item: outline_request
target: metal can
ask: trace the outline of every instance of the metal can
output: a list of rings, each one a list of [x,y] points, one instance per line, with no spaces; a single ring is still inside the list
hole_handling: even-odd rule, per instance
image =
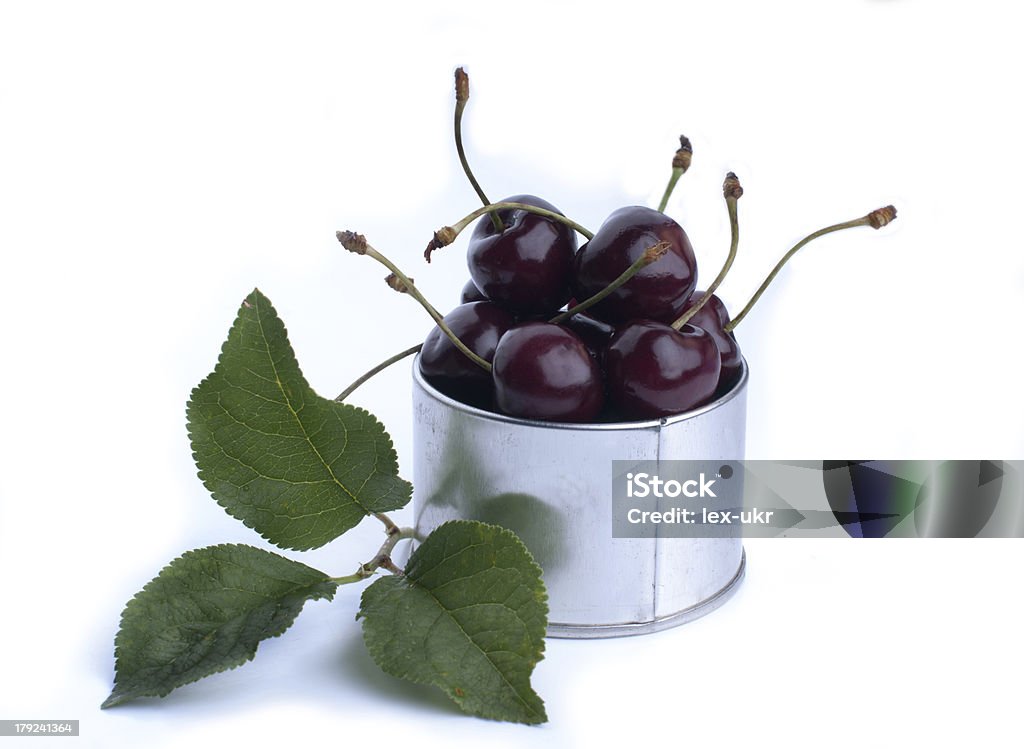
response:
[[[505,526],[518,534],[542,567],[549,598],[549,636],[572,638],[614,637],[659,631],[704,616],[727,600],[744,576],[745,558],[741,538],[614,538],[612,531],[612,461],[741,460],[744,453],[748,369],[744,361],[740,380],[727,394],[700,408],[677,416],[642,422],[578,424],[542,422],[511,417],[467,406],[437,391],[421,375],[418,358],[413,365],[414,451],[413,474],[415,527],[420,538],[450,519],[471,519]]]

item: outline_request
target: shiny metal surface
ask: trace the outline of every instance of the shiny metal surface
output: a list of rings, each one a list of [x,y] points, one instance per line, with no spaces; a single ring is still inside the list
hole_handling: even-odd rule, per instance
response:
[[[654,421],[587,425],[538,422],[499,415],[466,406],[436,391],[421,377],[417,361],[413,364],[414,450],[413,477],[415,523],[418,535],[425,535],[445,521],[462,517],[509,527],[523,539],[543,569],[549,596],[549,636],[581,638],[619,636],[658,630],[684,623],[711,611],[726,600],[744,574],[742,539],[663,538],[647,539],[612,538],[612,460],[739,459],[744,458],[747,368],[736,387],[722,398],[688,414]]]

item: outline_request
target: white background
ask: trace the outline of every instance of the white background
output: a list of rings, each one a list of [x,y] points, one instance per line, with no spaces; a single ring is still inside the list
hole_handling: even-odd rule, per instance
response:
[[[796,258],[738,332],[750,365],[748,458],[1024,458],[1021,325],[1024,269],[1019,223],[1022,121],[1015,101],[1022,61],[1015,23],[1006,3],[893,0],[571,3],[525,1],[506,5],[382,3],[3,3],[0,14],[0,298],[4,327],[0,374],[0,719],[80,718],[83,736],[66,745],[175,747],[230,738],[243,745],[549,746],[704,746],[1019,745],[1020,633],[1024,618],[1020,541],[782,541],[750,543],[749,579],[735,600],[709,618],[657,636],[600,642],[551,641],[534,677],[552,720],[540,729],[463,718],[441,695],[379,674],[360,644],[355,585],[308,607],[286,636],[262,645],[255,662],[154,700],[98,711],[113,682],[112,642],[123,603],[184,549],[225,541],[262,542],[218,508],[195,477],[183,422],[188,391],[211,369],[240,301],[256,285],[274,301],[311,385],[329,397],[379,359],[421,340],[431,323],[412,302],[385,289],[380,268],[337,247],[334,230],[354,228],[407,268],[438,307],[451,307],[465,278],[464,239],[425,266],[419,256],[432,231],[476,207],[451,144],[451,70],[465,64],[473,82],[465,124],[470,159],[492,199],[521,191],[541,195],[592,229],[616,206],[658,202],[680,131],[692,138],[696,154],[668,209],[689,231],[706,281],[716,273],[729,242],[720,181],[730,168],[743,180],[741,256],[720,295],[737,310],[782,252],[806,232],[895,202],[901,218],[882,232],[861,229],[822,239]],[[352,397],[378,414],[393,434],[406,476],[411,448],[408,370],[399,366]],[[368,524],[326,549],[293,557],[343,575],[376,549],[380,530]]]

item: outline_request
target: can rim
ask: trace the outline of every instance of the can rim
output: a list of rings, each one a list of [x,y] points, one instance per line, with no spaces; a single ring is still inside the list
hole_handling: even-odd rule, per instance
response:
[[[725,405],[738,396],[746,389],[749,371],[745,357],[741,357],[742,368],[739,379],[732,389],[717,399],[695,409],[673,416],[641,421],[589,423],[543,421],[510,416],[467,405],[438,391],[424,378],[419,365],[421,354],[417,354],[412,365],[414,383],[433,399],[442,403],[448,407],[479,418],[491,421],[538,428],[558,430],[605,431],[616,431],[657,429],[696,418]]]

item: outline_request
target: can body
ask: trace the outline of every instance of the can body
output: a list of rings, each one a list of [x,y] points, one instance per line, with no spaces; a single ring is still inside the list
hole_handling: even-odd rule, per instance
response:
[[[549,635],[580,638],[637,634],[667,628],[703,615],[723,603],[742,578],[745,562],[741,538],[614,538],[612,532],[612,462],[618,460],[736,460],[744,458],[747,371],[745,362],[740,382],[725,396],[688,414],[652,421],[585,425],[540,422],[509,417],[466,406],[436,391],[421,375],[417,361],[414,365],[414,428],[413,501],[417,534],[421,537],[449,519],[472,519],[508,527],[519,535],[541,565],[549,599]]]

